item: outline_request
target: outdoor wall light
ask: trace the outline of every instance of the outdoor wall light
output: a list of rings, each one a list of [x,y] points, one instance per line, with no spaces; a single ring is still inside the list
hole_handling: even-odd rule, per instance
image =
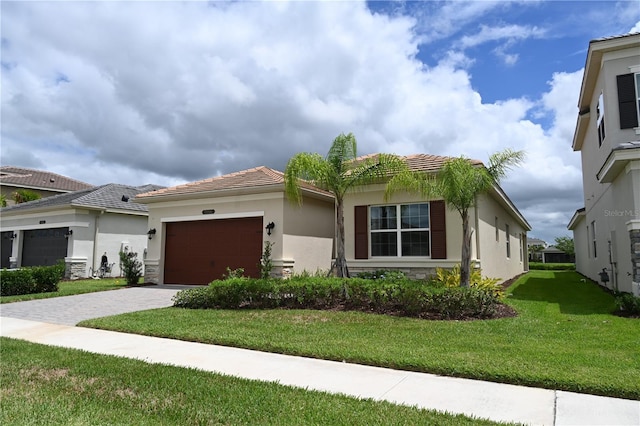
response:
[[[73,235],[73,230],[70,229],[64,234],[65,238],[68,238]]]
[[[3,237],[4,239],[8,239],[15,240],[13,239],[17,238],[17,234],[13,233],[12,234],[7,236]]]
[[[154,234],[155,235],[156,233],[156,229],[154,228],[152,228],[147,232],[149,240],[151,240]]]
[[[275,226],[274,222],[271,222],[267,224],[265,228],[267,230],[267,234],[270,235],[271,235],[271,231],[273,230]]]

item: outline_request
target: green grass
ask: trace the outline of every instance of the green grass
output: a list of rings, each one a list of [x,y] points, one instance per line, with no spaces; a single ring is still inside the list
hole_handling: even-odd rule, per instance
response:
[[[93,279],[70,281],[63,281],[59,283],[59,290],[56,292],[39,293],[11,296],[4,296],[0,297],[0,303],[7,303],[56,297],[73,295],[124,288],[127,282],[122,278],[107,278],[98,280]]]
[[[263,424],[286,425],[497,425],[492,422],[475,420],[462,416],[447,415],[419,409],[319,392],[310,392],[270,383],[264,383],[188,369],[147,363],[141,361],[87,353],[82,351],[52,347],[3,338],[0,345],[2,394],[0,409],[0,424],[7,425],[71,424],[76,425],[187,425],[206,424],[259,425]]]
[[[613,297],[592,283],[583,281],[576,272],[534,271],[522,277],[509,289],[507,302],[519,312],[519,317],[480,321],[429,321],[353,312],[285,310],[196,310],[173,308],[157,309],[86,321],[80,324],[85,326],[282,353],[463,377],[635,399],[640,399],[640,325],[637,319],[621,318],[610,314],[615,308]]]

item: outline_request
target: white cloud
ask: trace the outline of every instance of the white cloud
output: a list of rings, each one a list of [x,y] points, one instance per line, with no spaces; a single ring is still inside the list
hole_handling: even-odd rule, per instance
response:
[[[575,102],[569,107],[562,101],[577,96],[576,74],[554,74],[549,91],[539,100],[513,99],[484,104],[466,69],[474,60],[460,52],[451,52],[432,68],[416,60],[419,40],[413,19],[373,14],[360,2],[120,3],[3,3],[3,63],[15,65],[2,71],[2,163],[33,165],[95,184],[110,182],[134,184],[154,183],[168,185],[262,165],[282,169],[291,155],[304,150],[325,154],[333,138],[341,132],[355,132],[361,152],[428,153],[471,157],[486,161],[490,153],[509,147],[528,151],[528,161],[503,184],[523,212],[558,230],[567,224],[562,216],[559,220],[556,193],[567,204],[562,211],[569,215],[581,204],[579,164],[569,142],[575,123]],[[491,40],[508,40],[541,35],[537,28],[485,28],[462,43],[467,47]],[[460,19],[472,19],[503,2],[473,2],[460,5]],[[534,108],[540,108],[555,118],[553,127],[547,131],[527,118]],[[447,4],[440,15],[453,17],[455,4]],[[450,21],[434,25],[434,31],[446,32]],[[516,55],[504,53],[506,61],[516,61]],[[554,215],[546,217],[541,205]]]
[[[635,33],[640,32],[640,22],[639,20],[629,32],[630,33]]]
[[[459,44],[463,49],[473,47],[492,41],[506,40],[508,42],[512,42],[529,38],[540,38],[546,35],[546,30],[533,26],[509,25],[497,27],[490,27],[482,24],[478,33],[470,36],[464,36],[460,39]]]

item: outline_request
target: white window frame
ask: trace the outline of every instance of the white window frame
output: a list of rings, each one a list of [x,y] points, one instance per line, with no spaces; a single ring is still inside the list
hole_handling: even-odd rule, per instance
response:
[[[598,98],[598,103],[596,107],[597,115],[596,126],[597,134],[598,132],[599,147],[601,147],[603,142],[606,139],[605,126],[604,98],[603,92],[601,92]]]
[[[592,240],[592,245],[593,257],[597,259],[597,248],[596,229],[596,224],[595,220],[591,222],[591,228],[592,236],[591,234]]]
[[[636,72],[635,74],[634,72],[634,79],[636,95],[636,110],[638,118],[639,127],[636,129],[640,128],[640,72]]]
[[[371,258],[383,259],[398,258],[423,259],[431,259],[431,243],[432,239],[431,224],[431,206],[429,202],[417,202],[415,203],[391,204],[369,206],[369,221],[368,226]],[[425,228],[402,228],[402,206],[409,206],[411,205],[427,205],[429,214],[429,227]],[[428,232],[428,240],[427,244],[429,255],[423,256],[403,255],[402,250],[402,233],[417,232],[424,232]],[[372,229],[371,223],[373,219],[372,209],[382,207],[395,207],[396,211],[396,228],[386,229]],[[396,239],[397,254],[388,256],[382,255],[373,255],[373,235],[377,233],[386,233],[388,234],[395,233]]]
[[[509,223],[505,224],[505,230],[506,250],[507,259],[510,259],[511,257],[511,249],[510,238],[510,234]]]

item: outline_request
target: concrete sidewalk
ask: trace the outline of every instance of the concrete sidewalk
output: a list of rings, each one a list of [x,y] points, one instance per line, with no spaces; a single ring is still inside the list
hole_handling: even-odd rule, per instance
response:
[[[152,363],[160,363],[192,368],[251,379],[276,382],[305,389],[339,393],[360,398],[368,398],[423,408],[462,414],[499,421],[538,425],[640,425],[640,401],[635,401],[464,379],[454,378],[345,363],[305,358],[137,335],[38,322],[29,320],[1,317],[0,322],[0,335],[37,343],[78,349],[90,352],[138,359]]]

